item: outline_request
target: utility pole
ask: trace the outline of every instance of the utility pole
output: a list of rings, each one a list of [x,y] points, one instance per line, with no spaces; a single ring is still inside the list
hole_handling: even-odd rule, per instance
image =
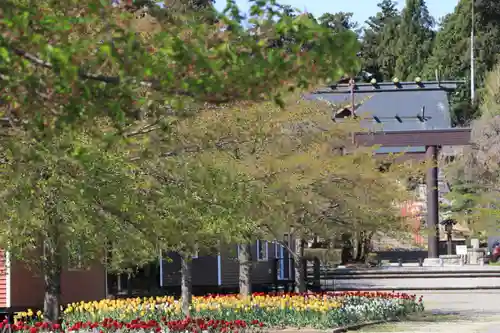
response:
[[[475,32],[475,0],[472,0],[472,8],[471,29],[471,39],[470,43],[471,61],[470,68],[471,66],[471,77],[470,82],[471,102],[473,106],[475,102],[475,54],[474,50]]]

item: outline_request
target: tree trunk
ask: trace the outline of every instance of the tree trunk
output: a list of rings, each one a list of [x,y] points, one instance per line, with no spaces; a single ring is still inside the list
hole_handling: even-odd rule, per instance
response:
[[[358,244],[358,249],[357,262],[361,262],[364,261],[366,245],[366,238],[367,234],[363,231],[362,231],[358,233],[358,241],[357,246]]]
[[[353,235],[349,233],[343,233],[341,237],[342,245],[342,264],[345,264],[353,260],[353,243],[352,239]]]
[[[181,306],[183,314],[187,317],[191,316],[190,315],[190,308],[192,301],[192,263],[191,256],[187,254],[183,253],[181,256]]]
[[[373,236],[373,232],[369,232],[371,233],[364,233],[363,241],[363,245],[362,250],[363,251],[361,259],[362,261],[366,261],[367,257],[367,256],[371,251],[371,241]]]
[[[363,239],[363,233],[361,232],[355,232],[353,235],[353,258],[355,262],[359,262],[360,259],[362,255]]]
[[[132,297],[133,293],[132,280],[132,274],[133,273],[129,272],[127,274],[127,293],[128,297]]]
[[[55,323],[59,322],[60,316],[59,310],[60,308],[61,280],[62,268],[62,258],[59,249],[57,236],[56,234],[53,238],[44,240],[43,249],[43,258],[44,286],[45,290],[44,297],[44,320]]]
[[[297,239],[295,242],[294,266],[294,277],[295,293],[302,293],[306,291],[305,271],[304,258],[304,253],[305,241],[301,239]]]
[[[241,297],[250,297],[252,294],[252,283],[251,279],[252,271],[252,260],[251,245],[238,245],[239,277],[239,289]]]

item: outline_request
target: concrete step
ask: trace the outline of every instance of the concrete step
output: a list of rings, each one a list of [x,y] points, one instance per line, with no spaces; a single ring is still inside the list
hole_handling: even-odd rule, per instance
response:
[[[402,278],[407,279],[433,279],[454,278],[458,279],[471,278],[478,278],[491,277],[500,278],[500,273],[476,273],[436,273],[432,274],[426,273],[421,274],[415,273],[406,273],[384,274],[370,274],[356,275],[346,274],[346,275],[326,273],[321,274],[321,279],[347,280],[366,279],[398,279]],[[308,275],[308,279],[313,279],[313,275],[312,274]]]
[[[496,277],[458,278],[453,278],[432,279],[424,278],[410,278],[388,279],[367,279],[325,280],[321,280],[321,285],[324,290],[382,290],[459,290],[482,289],[500,289],[500,279]]]
[[[468,265],[464,266],[392,267],[387,267],[367,269],[338,269],[322,272],[321,281],[321,285],[324,290],[448,290],[483,289],[500,289],[500,266],[495,266]],[[313,275],[308,273],[308,280],[313,281]]]

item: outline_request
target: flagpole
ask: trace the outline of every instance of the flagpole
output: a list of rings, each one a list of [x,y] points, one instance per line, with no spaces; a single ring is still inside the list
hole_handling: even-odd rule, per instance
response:
[[[472,8],[471,29],[471,42],[470,40],[471,45],[470,49],[471,55],[471,64],[470,62],[471,70],[470,90],[471,94],[471,103],[474,104],[475,102],[475,54],[474,50],[475,32],[475,4],[475,0],[472,0]]]

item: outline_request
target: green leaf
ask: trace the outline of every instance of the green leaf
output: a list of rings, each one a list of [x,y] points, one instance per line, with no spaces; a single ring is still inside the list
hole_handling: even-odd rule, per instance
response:
[[[11,60],[10,57],[8,50],[4,47],[0,47],[0,58],[6,63],[10,63]]]
[[[112,54],[111,46],[107,44],[104,44],[99,47],[99,48],[101,52],[108,56],[111,56]]]

